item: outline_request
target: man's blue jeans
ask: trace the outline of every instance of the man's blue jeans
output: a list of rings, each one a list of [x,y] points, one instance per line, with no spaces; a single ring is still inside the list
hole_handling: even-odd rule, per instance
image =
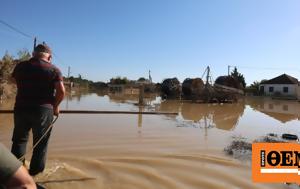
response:
[[[13,144],[12,145],[12,152],[18,159],[22,157],[26,152],[26,148],[29,136],[30,129],[32,130],[33,138],[33,144],[35,144],[45,133],[48,128],[51,124],[53,120],[53,109],[51,108],[40,106],[35,107],[25,108],[15,108],[14,113],[14,128],[12,140]],[[31,159],[29,172],[31,175],[35,175],[44,170],[46,161],[47,148],[49,139],[50,137],[51,129],[48,134],[43,138],[33,151],[32,157]],[[24,159],[20,161],[26,161]]]

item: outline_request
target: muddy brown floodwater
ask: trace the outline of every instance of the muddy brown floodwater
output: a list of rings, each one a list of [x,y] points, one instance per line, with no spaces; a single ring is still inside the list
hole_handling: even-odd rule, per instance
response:
[[[299,134],[300,102],[276,101],[264,99],[247,98],[236,104],[203,104],[183,103],[176,101],[162,101],[157,96],[146,98],[147,106],[140,108],[135,105],[137,98],[133,96],[107,95],[93,93],[69,97],[61,104],[61,109],[74,109],[95,110],[164,111],[179,112],[179,116],[147,115],[61,115],[55,124],[49,146],[47,166],[45,172],[35,177],[36,181],[41,183],[50,189],[79,189],[83,188],[112,189],[202,189],[241,188],[288,188],[289,186],[282,184],[263,184],[253,183],[251,177],[251,166],[249,161],[241,161],[225,154],[223,149],[231,142],[233,137],[243,137],[250,141],[269,133],[288,133]],[[10,140],[13,126],[12,115],[1,114],[0,119],[0,139],[8,148],[11,144]],[[0,104],[0,109],[8,109],[13,107],[13,101]]]

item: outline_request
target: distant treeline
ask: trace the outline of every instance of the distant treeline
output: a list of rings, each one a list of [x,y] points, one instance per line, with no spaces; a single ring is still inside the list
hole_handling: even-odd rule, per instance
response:
[[[108,84],[104,82],[99,81],[95,82],[94,81],[82,78],[82,77],[79,73],[78,77],[71,76],[68,78],[64,77],[64,81],[68,82],[72,82],[75,88],[76,87],[86,88],[97,89],[104,89],[108,87]]]
[[[88,87],[94,89],[103,89],[107,88],[109,84],[117,85],[121,85],[132,84],[136,82],[135,80],[130,80],[126,77],[121,77],[119,76],[111,78],[109,82],[105,82],[99,81],[95,82],[91,80],[85,79],[79,74],[77,77],[71,76],[68,78],[65,77],[64,80],[68,82],[73,82],[75,86],[86,87]],[[141,77],[136,81],[140,82],[144,82],[148,80],[143,77]]]
[[[31,56],[28,50],[24,49],[19,51],[18,50],[17,57],[15,57],[7,52],[5,54],[0,61],[0,79],[2,83],[4,82],[8,82],[9,80],[9,78],[13,70],[17,63],[18,63],[25,60],[29,59]]]
[[[7,52],[5,54],[0,61],[0,99],[11,98],[16,94],[16,86],[12,84],[10,79],[12,71],[16,65],[17,64],[22,61],[26,60],[30,58],[30,53],[25,49],[23,50],[18,51],[17,56],[18,57],[15,57]]]
[[[27,49],[23,49],[18,51],[16,56],[14,56],[6,52],[4,56],[0,60],[0,85],[9,84],[9,78],[16,64],[20,63],[19,62],[27,60],[31,58],[31,55]],[[89,80],[84,78],[79,74],[77,77],[73,76],[68,77],[70,78],[64,77],[65,81],[69,82],[73,82],[75,86],[94,89],[103,89],[107,88],[109,84],[113,84],[118,85],[135,83],[136,82],[135,80],[131,80],[125,77],[121,77],[119,76],[111,78],[109,82],[96,81]],[[250,92],[256,94],[260,93],[259,92],[259,86],[261,82],[256,81],[251,84],[252,85],[246,86],[245,79],[243,75],[244,74],[239,73],[236,68],[231,72],[231,74],[230,75],[238,80],[244,88],[246,92]],[[139,82],[143,82],[147,81],[147,79],[143,77],[140,77],[137,81]],[[1,90],[1,85],[0,88]]]
[[[17,52],[17,56],[12,55],[7,52],[5,54],[0,61],[0,85],[9,84],[10,84],[10,80],[9,79],[14,68],[18,63],[22,61],[29,60],[31,57],[31,55],[27,49],[23,49]],[[83,88],[102,89],[108,88],[108,84],[127,84],[134,83],[135,81],[127,79],[126,77],[122,77],[118,76],[118,77],[111,78],[109,82],[96,81],[89,80],[84,78],[79,74],[77,77],[73,76],[68,77],[70,78],[64,77],[65,82],[73,82],[75,86]],[[146,79],[142,77],[137,80],[140,81],[146,81]]]

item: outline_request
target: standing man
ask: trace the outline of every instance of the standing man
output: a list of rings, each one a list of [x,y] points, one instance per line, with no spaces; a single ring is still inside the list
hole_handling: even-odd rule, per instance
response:
[[[59,116],[59,105],[63,99],[65,94],[65,89],[63,83],[63,79],[60,70],[51,64],[52,56],[51,49],[45,44],[40,44],[34,48],[33,56],[30,60],[19,63],[15,68],[11,76],[15,79],[17,86],[17,92],[14,110],[14,128],[12,140],[12,152],[17,158],[21,158],[26,152],[26,147],[28,140],[30,130],[32,130],[33,138],[33,144],[36,144],[39,139],[43,136],[53,121],[53,115]],[[45,167],[48,142],[50,136],[51,130],[50,130],[35,148],[32,155],[29,171],[30,175],[35,175],[43,171]],[[22,160],[24,164],[25,158]]]

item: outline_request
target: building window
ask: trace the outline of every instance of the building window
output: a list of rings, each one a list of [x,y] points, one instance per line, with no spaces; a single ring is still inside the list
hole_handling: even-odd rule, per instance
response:
[[[283,109],[284,111],[288,111],[288,105],[283,105]]]
[[[268,107],[270,110],[274,109],[274,105],[273,104],[269,104],[269,107]]]
[[[273,92],[274,91],[274,87],[269,87],[269,92]]]
[[[290,88],[287,87],[283,87],[283,91],[284,93],[288,93],[288,89]]]

